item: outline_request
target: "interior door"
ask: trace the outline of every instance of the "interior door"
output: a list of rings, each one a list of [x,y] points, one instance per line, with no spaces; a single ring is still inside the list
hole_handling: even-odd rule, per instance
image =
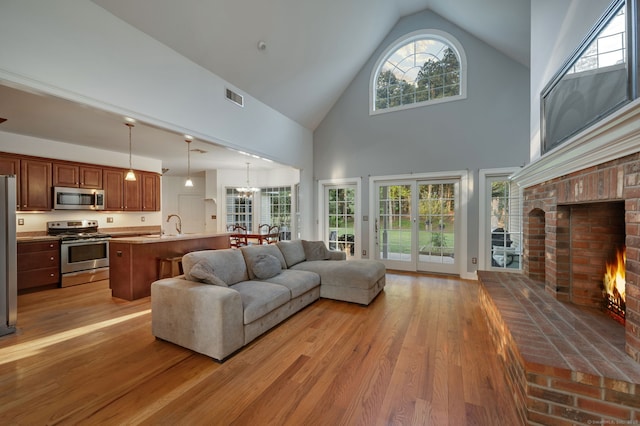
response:
[[[205,209],[203,196],[199,195],[179,194],[178,199],[179,207],[178,205],[179,214],[182,220],[182,233],[201,233],[205,231],[205,220],[204,213]]]

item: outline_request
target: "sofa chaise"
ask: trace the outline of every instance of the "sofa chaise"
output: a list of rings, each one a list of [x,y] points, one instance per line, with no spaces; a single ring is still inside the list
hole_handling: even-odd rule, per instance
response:
[[[275,244],[246,246],[239,249],[209,250],[187,253],[182,260],[184,275],[155,281],[151,286],[152,332],[157,338],[177,344],[221,361],[273,327],[321,297],[367,305],[384,289],[386,271],[383,263],[373,260],[347,260],[344,252],[328,250],[322,241],[295,240],[279,242]]]

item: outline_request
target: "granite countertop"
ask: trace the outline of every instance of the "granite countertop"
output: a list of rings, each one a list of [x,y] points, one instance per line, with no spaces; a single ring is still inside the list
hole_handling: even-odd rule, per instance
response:
[[[152,243],[167,242],[182,240],[208,238],[220,236],[226,236],[229,234],[223,233],[189,233],[176,235],[161,234],[157,233],[155,234],[133,236],[117,236],[113,235],[112,241],[119,243],[142,244]]]

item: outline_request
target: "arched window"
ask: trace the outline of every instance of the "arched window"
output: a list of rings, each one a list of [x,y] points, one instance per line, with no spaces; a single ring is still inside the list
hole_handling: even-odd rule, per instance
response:
[[[381,54],[373,70],[371,81],[370,110],[372,114],[461,99],[466,98],[466,57],[460,44],[452,35],[436,30],[421,30],[402,37]]]

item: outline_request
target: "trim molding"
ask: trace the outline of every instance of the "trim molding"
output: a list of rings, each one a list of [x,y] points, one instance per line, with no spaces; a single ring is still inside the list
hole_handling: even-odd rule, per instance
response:
[[[562,176],[609,161],[617,159],[640,151],[640,100],[637,100],[622,108],[617,114],[606,118],[581,132],[567,142],[539,158],[512,175],[511,179],[517,183],[520,187],[525,188]]]

